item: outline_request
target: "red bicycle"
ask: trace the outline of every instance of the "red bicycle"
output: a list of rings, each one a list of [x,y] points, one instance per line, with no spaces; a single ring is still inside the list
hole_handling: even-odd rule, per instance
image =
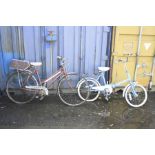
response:
[[[33,100],[35,97],[40,98],[41,101],[45,96],[49,94],[49,86],[47,86],[48,81],[49,82],[50,80],[52,85],[55,81],[59,80],[59,82],[57,88],[57,92],[62,102],[70,106],[75,106],[83,104],[88,98],[89,96],[89,91],[86,89],[90,88],[85,86],[86,87],[81,88],[81,93],[85,96],[85,100],[82,100],[78,95],[77,84],[80,79],[79,78],[78,74],[73,72],[69,73],[66,70],[65,63],[66,65],[65,60],[63,57],[59,56],[57,58],[59,62],[59,67],[58,71],[46,79],[45,80],[41,80],[38,72],[36,68],[37,67],[41,66],[43,64],[40,62],[32,62],[14,59],[11,62],[11,67],[16,70],[13,74],[10,75],[7,81],[6,88],[7,95],[14,103],[21,104],[27,103]],[[87,84],[87,80],[85,83]]]

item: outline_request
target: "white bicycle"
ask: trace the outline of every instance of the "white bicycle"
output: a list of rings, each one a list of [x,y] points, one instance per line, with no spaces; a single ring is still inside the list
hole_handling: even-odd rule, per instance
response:
[[[133,107],[139,107],[143,106],[146,102],[148,97],[146,89],[141,85],[136,82],[131,80],[131,77],[127,68],[128,56],[126,60],[118,59],[117,63],[121,62],[124,63],[124,69],[127,76],[127,79],[124,80],[114,84],[112,83],[110,84],[106,83],[104,73],[110,69],[109,67],[98,67],[99,74],[96,79],[91,77],[86,77],[87,83],[86,83],[84,79],[81,79],[78,83],[77,88],[78,86],[78,93],[81,99],[84,100],[85,100],[85,98],[82,94],[80,90],[85,87],[86,88],[87,88],[89,84],[89,89],[86,89],[90,91],[89,98],[88,97],[87,101],[95,101],[99,96],[101,92],[104,96],[106,100],[109,100],[110,96],[113,92],[113,89],[122,86],[122,84],[126,83],[128,82],[129,84],[125,86],[124,90],[123,91],[123,98],[124,96],[126,100],[129,105]],[[103,81],[103,85],[100,84],[100,79],[104,80]]]

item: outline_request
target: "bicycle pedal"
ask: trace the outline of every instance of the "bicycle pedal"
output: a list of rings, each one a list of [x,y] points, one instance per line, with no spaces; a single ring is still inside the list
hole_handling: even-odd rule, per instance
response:
[[[102,100],[102,97],[98,97],[99,100]]]
[[[110,99],[110,97],[105,97],[105,101],[106,99],[107,103]]]

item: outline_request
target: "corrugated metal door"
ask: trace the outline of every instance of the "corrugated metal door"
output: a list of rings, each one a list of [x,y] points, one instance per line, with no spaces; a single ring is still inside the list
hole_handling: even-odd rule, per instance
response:
[[[150,77],[148,76],[141,76],[145,69],[146,73],[151,73],[152,66],[153,62],[153,58],[155,54],[155,27],[144,26],[144,27],[133,26],[127,27],[129,26],[119,26],[114,28],[113,37],[112,57],[112,78],[112,82],[117,82],[126,78],[123,67],[124,65],[120,63],[115,63],[117,59],[122,58],[122,59],[126,59],[127,54],[133,54],[129,57],[129,61],[127,64],[130,73],[133,79],[134,79],[135,75],[135,66],[137,65],[144,66],[146,67],[141,67],[137,69],[137,71],[136,78],[138,82],[146,86],[148,84]],[[153,79],[153,84],[155,84],[155,75]],[[138,65],[136,62],[136,56],[138,60]],[[137,54],[138,50],[139,52],[138,56]]]
[[[24,59],[25,55],[24,50],[23,38],[23,34],[22,27],[0,27],[0,87],[1,89],[5,87],[5,83],[7,78],[8,73],[10,72],[9,67],[8,68],[11,59],[14,58],[20,59]]]
[[[1,66],[0,73],[0,87],[5,89],[5,82],[7,78],[9,71],[9,63],[12,58],[24,59],[32,61],[42,61],[43,65],[40,69],[40,73],[42,78],[46,78],[57,70],[58,66],[56,56],[60,55],[65,57],[69,63],[68,68],[69,71],[74,71],[80,74],[79,76],[85,73],[91,75],[97,72],[97,66],[109,66],[110,55],[111,37],[112,27],[86,26],[87,27],[76,26],[78,27],[72,26],[63,26],[57,27],[59,26],[41,27],[29,27],[0,27],[0,68]],[[53,41],[47,41],[46,37],[51,31],[57,38]]]

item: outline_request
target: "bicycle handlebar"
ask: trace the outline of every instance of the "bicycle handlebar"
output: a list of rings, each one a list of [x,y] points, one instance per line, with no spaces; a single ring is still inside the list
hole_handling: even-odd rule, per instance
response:
[[[64,58],[61,56],[57,56],[58,61],[59,60],[62,60]]]
[[[61,56],[57,56],[57,58],[60,62],[61,66],[64,66],[66,63],[66,59],[65,58]]]
[[[65,59],[65,58],[61,56],[57,56],[57,58],[59,61],[63,61],[64,63]]]

